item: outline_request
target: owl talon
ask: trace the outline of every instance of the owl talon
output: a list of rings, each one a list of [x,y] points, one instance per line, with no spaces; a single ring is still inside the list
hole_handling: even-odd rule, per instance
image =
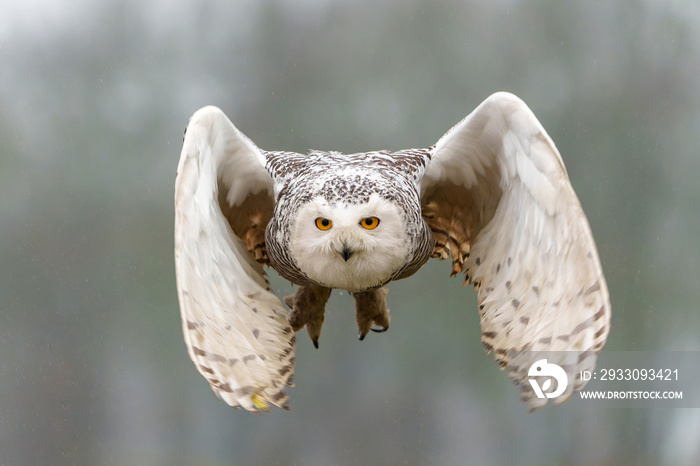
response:
[[[389,291],[384,287],[377,289],[363,292],[353,293],[355,299],[356,315],[356,320],[359,332],[358,338],[361,342],[370,330],[380,333],[385,331],[389,328],[390,316],[389,311],[386,306],[386,297]]]
[[[318,286],[304,286],[298,288],[297,292],[293,295],[288,296],[284,298],[287,305],[292,309],[289,315],[289,321],[294,331],[299,331],[305,326],[315,348],[319,349],[319,340],[324,319],[325,307],[330,295],[331,289]]]

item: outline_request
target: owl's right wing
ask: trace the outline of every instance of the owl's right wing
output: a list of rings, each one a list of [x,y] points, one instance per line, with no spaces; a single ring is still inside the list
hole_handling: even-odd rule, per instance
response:
[[[264,232],[273,210],[273,181],[265,166],[265,155],[232,124],[222,111],[215,107],[205,107],[194,113],[187,126],[175,184],[175,251],[177,286],[184,336],[191,359],[217,395],[230,405],[253,411],[267,410],[267,403],[285,408],[288,399],[282,388],[292,384],[295,338],[283,304],[271,290],[261,264],[266,263],[264,247]]]

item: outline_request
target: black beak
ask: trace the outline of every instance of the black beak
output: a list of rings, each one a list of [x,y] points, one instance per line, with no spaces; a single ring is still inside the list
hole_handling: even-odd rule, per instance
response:
[[[342,256],[345,261],[348,261],[351,256],[353,253],[345,244],[342,250]]]

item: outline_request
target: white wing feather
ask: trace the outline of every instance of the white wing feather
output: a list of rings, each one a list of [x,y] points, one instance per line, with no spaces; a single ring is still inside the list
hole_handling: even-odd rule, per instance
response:
[[[553,402],[563,401],[585,384],[580,379],[572,380],[581,370],[591,370],[609,332],[610,308],[607,288],[590,228],[568,178],[562,159],[552,141],[529,108],[516,96],[498,92],[486,100],[471,114],[441,138],[432,151],[432,158],[420,184],[424,206],[436,202],[438,213],[440,196],[454,197],[454,192],[466,193],[470,199],[464,208],[475,209],[472,232],[448,230],[454,237],[468,237],[472,247],[461,245],[460,252],[448,241],[445,249],[456,263],[457,271],[465,271],[468,277],[479,289],[478,298],[481,318],[482,342],[489,352],[494,351],[498,362],[521,387],[523,398],[535,409],[545,404],[547,399],[537,399],[526,379],[529,366],[543,356],[530,352],[551,351],[568,352],[549,355],[564,367],[570,380],[566,393]],[[441,218],[442,225],[455,220]]]
[[[272,179],[265,168],[265,158],[256,146],[234,127],[220,109],[206,106],[195,113],[188,123],[176,179],[175,200],[175,255],[178,293],[185,339],[190,356],[201,374],[208,380],[215,393],[230,405],[254,411],[267,408],[268,403],[281,407],[286,407],[288,396],[282,391],[285,385],[290,385],[293,371],[295,336],[289,324],[284,306],[271,290],[263,270],[247,250],[243,242],[233,231],[218,203],[219,184],[228,189],[226,198],[231,206],[241,205],[251,195],[265,192],[272,196]]]

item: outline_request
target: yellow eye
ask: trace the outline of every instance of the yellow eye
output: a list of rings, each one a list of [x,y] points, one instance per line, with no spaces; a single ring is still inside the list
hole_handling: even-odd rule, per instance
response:
[[[326,218],[325,218],[320,217],[315,220],[315,224],[317,228],[324,231],[329,230],[332,226],[332,221]]]
[[[366,218],[365,218],[360,221],[360,225],[366,229],[371,230],[377,227],[380,221],[377,217],[368,217]]]

